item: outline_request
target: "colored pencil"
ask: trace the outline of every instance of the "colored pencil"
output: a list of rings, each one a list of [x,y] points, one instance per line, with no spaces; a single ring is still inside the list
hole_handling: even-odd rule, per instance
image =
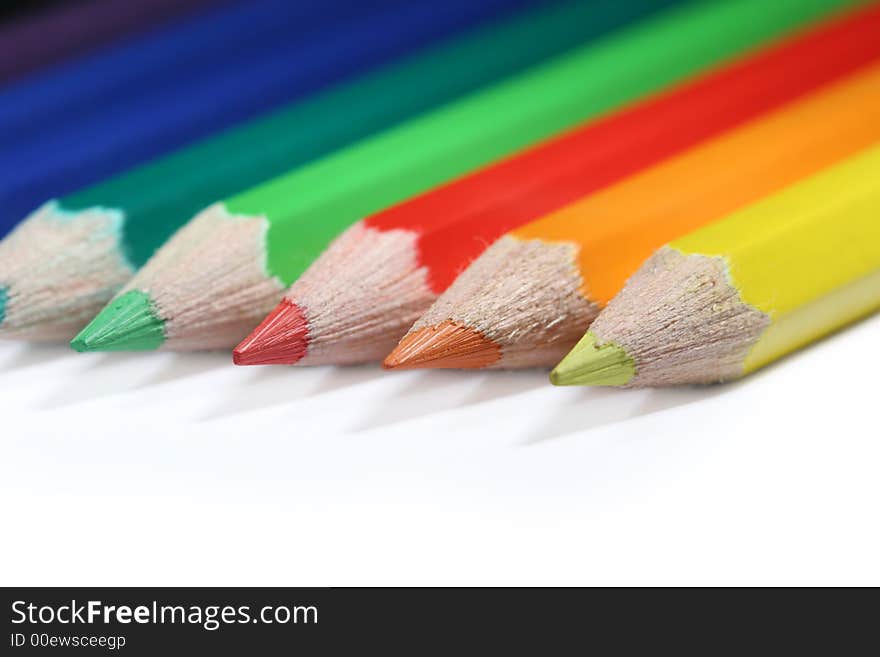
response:
[[[146,99],[172,82],[202,75],[209,69],[229,68],[240,56],[239,51],[266,50],[289,33],[296,22],[304,20],[318,28],[323,20],[313,1],[294,6],[284,0],[254,0],[247,3],[225,3],[144,32],[122,42],[107,45],[88,54],[68,60],[0,89],[0,141],[7,149],[25,144],[42,133],[56,131],[71,123],[131,98]]]
[[[508,80],[362,142],[280,178],[207,209],[169,241],[72,343],[77,350],[211,349],[233,347],[276,305],[282,294],[339,232],[360,218],[536,142],[585,119],[635,99],[842,6],[839,2],[764,3],[757,0],[733,0],[683,5]]]
[[[46,206],[18,228],[19,255],[12,257],[0,242],[0,286],[6,286],[8,301],[6,320],[0,323],[0,336],[45,340],[70,339],[183,222],[211,202],[245,189],[365,136],[551,56],[612,25],[611,17],[621,17],[622,4],[566,2],[519,12],[502,20],[479,26],[352,81],[131,172],[63,198],[54,206]],[[47,230],[56,236],[57,247],[45,248]],[[615,7],[604,22],[597,10]]]
[[[627,283],[569,355],[552,371],[552,382],[561,385],[653,386],[709,383],[739,378],[880,309],[880,184],[880,146],[874,146],[831,168],[659,249]]]
[[[0,41],[3,45],[4,57],[0,58],[0,83],[20,77],[28,73],[144,30],[199,7],[215,3],[217,0],[127,0],[123,3],[116,0],[87,0],[46,9],[0,26]]]
[[[880,138],[880,64],[876,64],[788,105],[506,235],[475,261],[419,320],[384,363],[391,368],[418,367],[510,368],[551,366],[575,344],[601,309],[655,248],[691,230],[700,227],[839,161]]]
[[[382,360],[417,319],[469,263],[502,234],[613,183],[626,176],[807,93],[880,57],[880,5],[874,5],[762,50],[725,67],[559,137],[358,222],[339,236],[293,285],[279,305],[232,353],[236,364],[347,364]]]
[[[383,0],[377,13],[369,9],[374,3],[351,3],[347,0],[313,3],[315,21],[296,21],[296,29],[271,41],[269,47],[237,54],[229,65],[216,68],[208,61],[201,72],[179,76],[170,72],[165,83],[150,90],[150,95],[107,104],[103,111],[90,113],[87,118],[0,152],[0,168],[6,172],[0,180],[0,214],[8,227],[48,200],[94,183],[191,142],[332,83],[364,71],[424,42],[421,35],[454,28],[475,14],[485,17],[493,8],[520,0],[493,0],[477,3],[461,0],[445,1],[442,12],[429,0]],[[337,3],[341,11],[332,11]]]

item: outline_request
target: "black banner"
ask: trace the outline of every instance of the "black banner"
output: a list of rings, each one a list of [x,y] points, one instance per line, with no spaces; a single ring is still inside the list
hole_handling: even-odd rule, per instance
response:
[[[597,624],[607,628],[614,615],[602,591],[518,589],[327,589],[301,588],[12,588],[2,590],[5,625],[2,654],[56,653],[149,655],[204,654],[214,650],[224,654],[277,654],[303,650],[308,654],[335,654],[342,649],[407,647],[419,655],[425,648],[472,649],[478,646],[497,647],[499,642],[517,641],[530,634],[539,636],[542,648],[566,644]]]
[[[638,589],[368,589],[260,588],[14,588],[2,589],[4,626],[0,655],[55,654],[197,655],[206,654],[266,655],[298,653],[312,655],[394,653],[414,655],[441,650],[453,654],[497,654],[503,645],[543,656],[585,651],[615,654],[697,647],[704,654],[718,645],[752,651],[755,647],[789,649],[809,636],[812,645],[822,645],[820,628],[841,647],[841,641],[873,627],[874,606],[816,605],[821,592],[740,590],[734,591]],[[835,632],[835,613],[847,609],[845,634]]]

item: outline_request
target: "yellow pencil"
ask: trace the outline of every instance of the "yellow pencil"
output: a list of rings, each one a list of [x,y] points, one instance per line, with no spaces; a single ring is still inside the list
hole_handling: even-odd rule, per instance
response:
[[[875,145],[824,171],[659,249],[634,275],[552,373],[551,380],[559,385],[649,386],[714,382],[738,378],[873,312],[880,309],[880,145]]]

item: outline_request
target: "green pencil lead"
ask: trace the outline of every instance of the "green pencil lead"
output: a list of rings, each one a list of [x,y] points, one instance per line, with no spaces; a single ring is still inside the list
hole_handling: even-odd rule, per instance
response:
[[[151,351],[159,348],[164,340],[164,322],[158,317],[152,301],[147,293],[137,290],[133,290],[124,293],[105,307],[71,342],[71,347],[78,352],[105,351]]]
[[[8,291],[6,287],[0,287],[0,323],[1,325],[5,317],[6,306],[8,299]]]
[[[551,383],[557,385],[622,386],[630,382],[635,376],[635,363],[623,347],[610,342],[597,346],[595,335],[589,330],[573,349],[556,367],[550,374]]]

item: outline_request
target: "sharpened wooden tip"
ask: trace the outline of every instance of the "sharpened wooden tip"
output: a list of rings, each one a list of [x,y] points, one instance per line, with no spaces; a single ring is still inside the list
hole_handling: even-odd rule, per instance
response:
[[[248,337],[243,340],[233,351],[233,362],[237,365],[263,365],[280,364],[293,365],[303,358],[307,351],[309,336],[308,322],[300,307],[285,298],[279,304]]]
[[[439,324],[418,329],[405,336],[383,363],[384,369],[413,369],[424,368],[475,369],[489,366],[497,362],[501,357],[501,350],[499,346],[472,328],[448,320]]]
[[[609,342],[598,344],[596,336],[589,330],[573,349],[556,367],[550,374],[551,383],[561,386],[572,385],[601,386],[622,386],[627,384],[635,377],[635,365],[631,356],[620,346]]]

